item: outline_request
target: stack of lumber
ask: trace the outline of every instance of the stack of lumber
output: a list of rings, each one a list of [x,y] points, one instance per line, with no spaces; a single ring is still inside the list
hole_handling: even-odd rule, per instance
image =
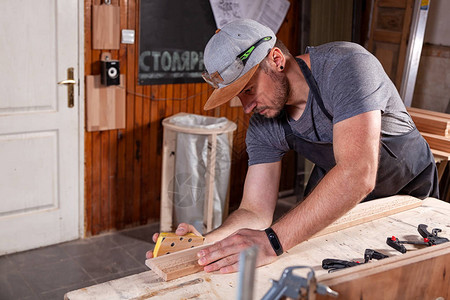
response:
[[[446,152],[450,152],[450,114],[443,113],[431,111],[423,109],[408,107],[408,112],[411,116],[417,128],[428,143],[431,149]]]

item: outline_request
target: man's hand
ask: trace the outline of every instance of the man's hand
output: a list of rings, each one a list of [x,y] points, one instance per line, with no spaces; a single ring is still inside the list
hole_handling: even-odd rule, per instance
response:
[[[196,229],[194,226],[186,223],[180,223],[175,231],[176,235],[182,236],[188,233],[193,233],[196,235],[201,236],[201,235]],[[150,250],[146,252],[146,258],[148,259],[153,258],[153,250]],[[159,233],[154,233],[152,237],[153,242],[156,243],[159,236]]]
[[[200,251],[197,255],[199,257],[198,264],[205,266],[204,269],[207,272],[211,272],[219,270],[222,273],[229,273],[238,271],[238,264],[240,252],[251,246],[256,245],[258,246],[257,266],[260,266],[268,264],[276,260],[277,256],[272,248],[265,232],[260,230],[242,229],[224,239],[215,243],[211,246]]]

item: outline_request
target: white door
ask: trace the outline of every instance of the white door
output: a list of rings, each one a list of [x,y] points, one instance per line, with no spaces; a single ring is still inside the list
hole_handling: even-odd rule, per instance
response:
[[[79,137],[78,54],[78,0],[1,0],[0,17],[0,255],[34,248],[79,238]],[[56,84],[60,81],[67,80],[67,68],[74,68],[74,107],[68,107],[68,86]]]

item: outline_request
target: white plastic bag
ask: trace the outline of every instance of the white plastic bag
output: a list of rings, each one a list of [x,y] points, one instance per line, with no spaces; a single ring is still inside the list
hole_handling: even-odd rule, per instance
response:
[[[173,199],[175,215],[175,223],[178,224],[184,222],[194,225],[199,232],[203,232],[204,209],[205,201],[207,170],[208,135],[198,134],[192,134],[177,132],[177,144],[175,157],[175,165],[174,190]],[[229,181],[231,162],[231,150],[229,146],[228,137],[227,133],[217,135],[216,159],[214,181],[213,212],[213,230],[221,225],[225,202],[226,200]],[[184,115],[171,118],[171,123],[178,126],[194,128],[211,129],[217,129],[225,126],[229,121],[224,117],[218,118],[196,115]]]

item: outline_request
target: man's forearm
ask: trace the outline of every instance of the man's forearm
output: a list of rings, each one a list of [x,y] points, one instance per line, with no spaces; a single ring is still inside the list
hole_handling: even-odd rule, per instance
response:
[[[239,208],[230,215],[221,226],[206,235],[205,243],[209,243],[217,241],[222,239],[228,236],[238,230],[243,228],[256,229],[263,229],[271,225],[272,219],[267,218],[263,218],[255,212],[243,208]]]
[[[361,201],[372,189],[371,185],[363,182],[357,183],[359,178],[343,176],[340,168],[333,168],[322,180],[308,197],[296,207],[272,226],[274,230],[277,234],[284,249],[287,250],[311,237],[315,234],[329,225]]]

